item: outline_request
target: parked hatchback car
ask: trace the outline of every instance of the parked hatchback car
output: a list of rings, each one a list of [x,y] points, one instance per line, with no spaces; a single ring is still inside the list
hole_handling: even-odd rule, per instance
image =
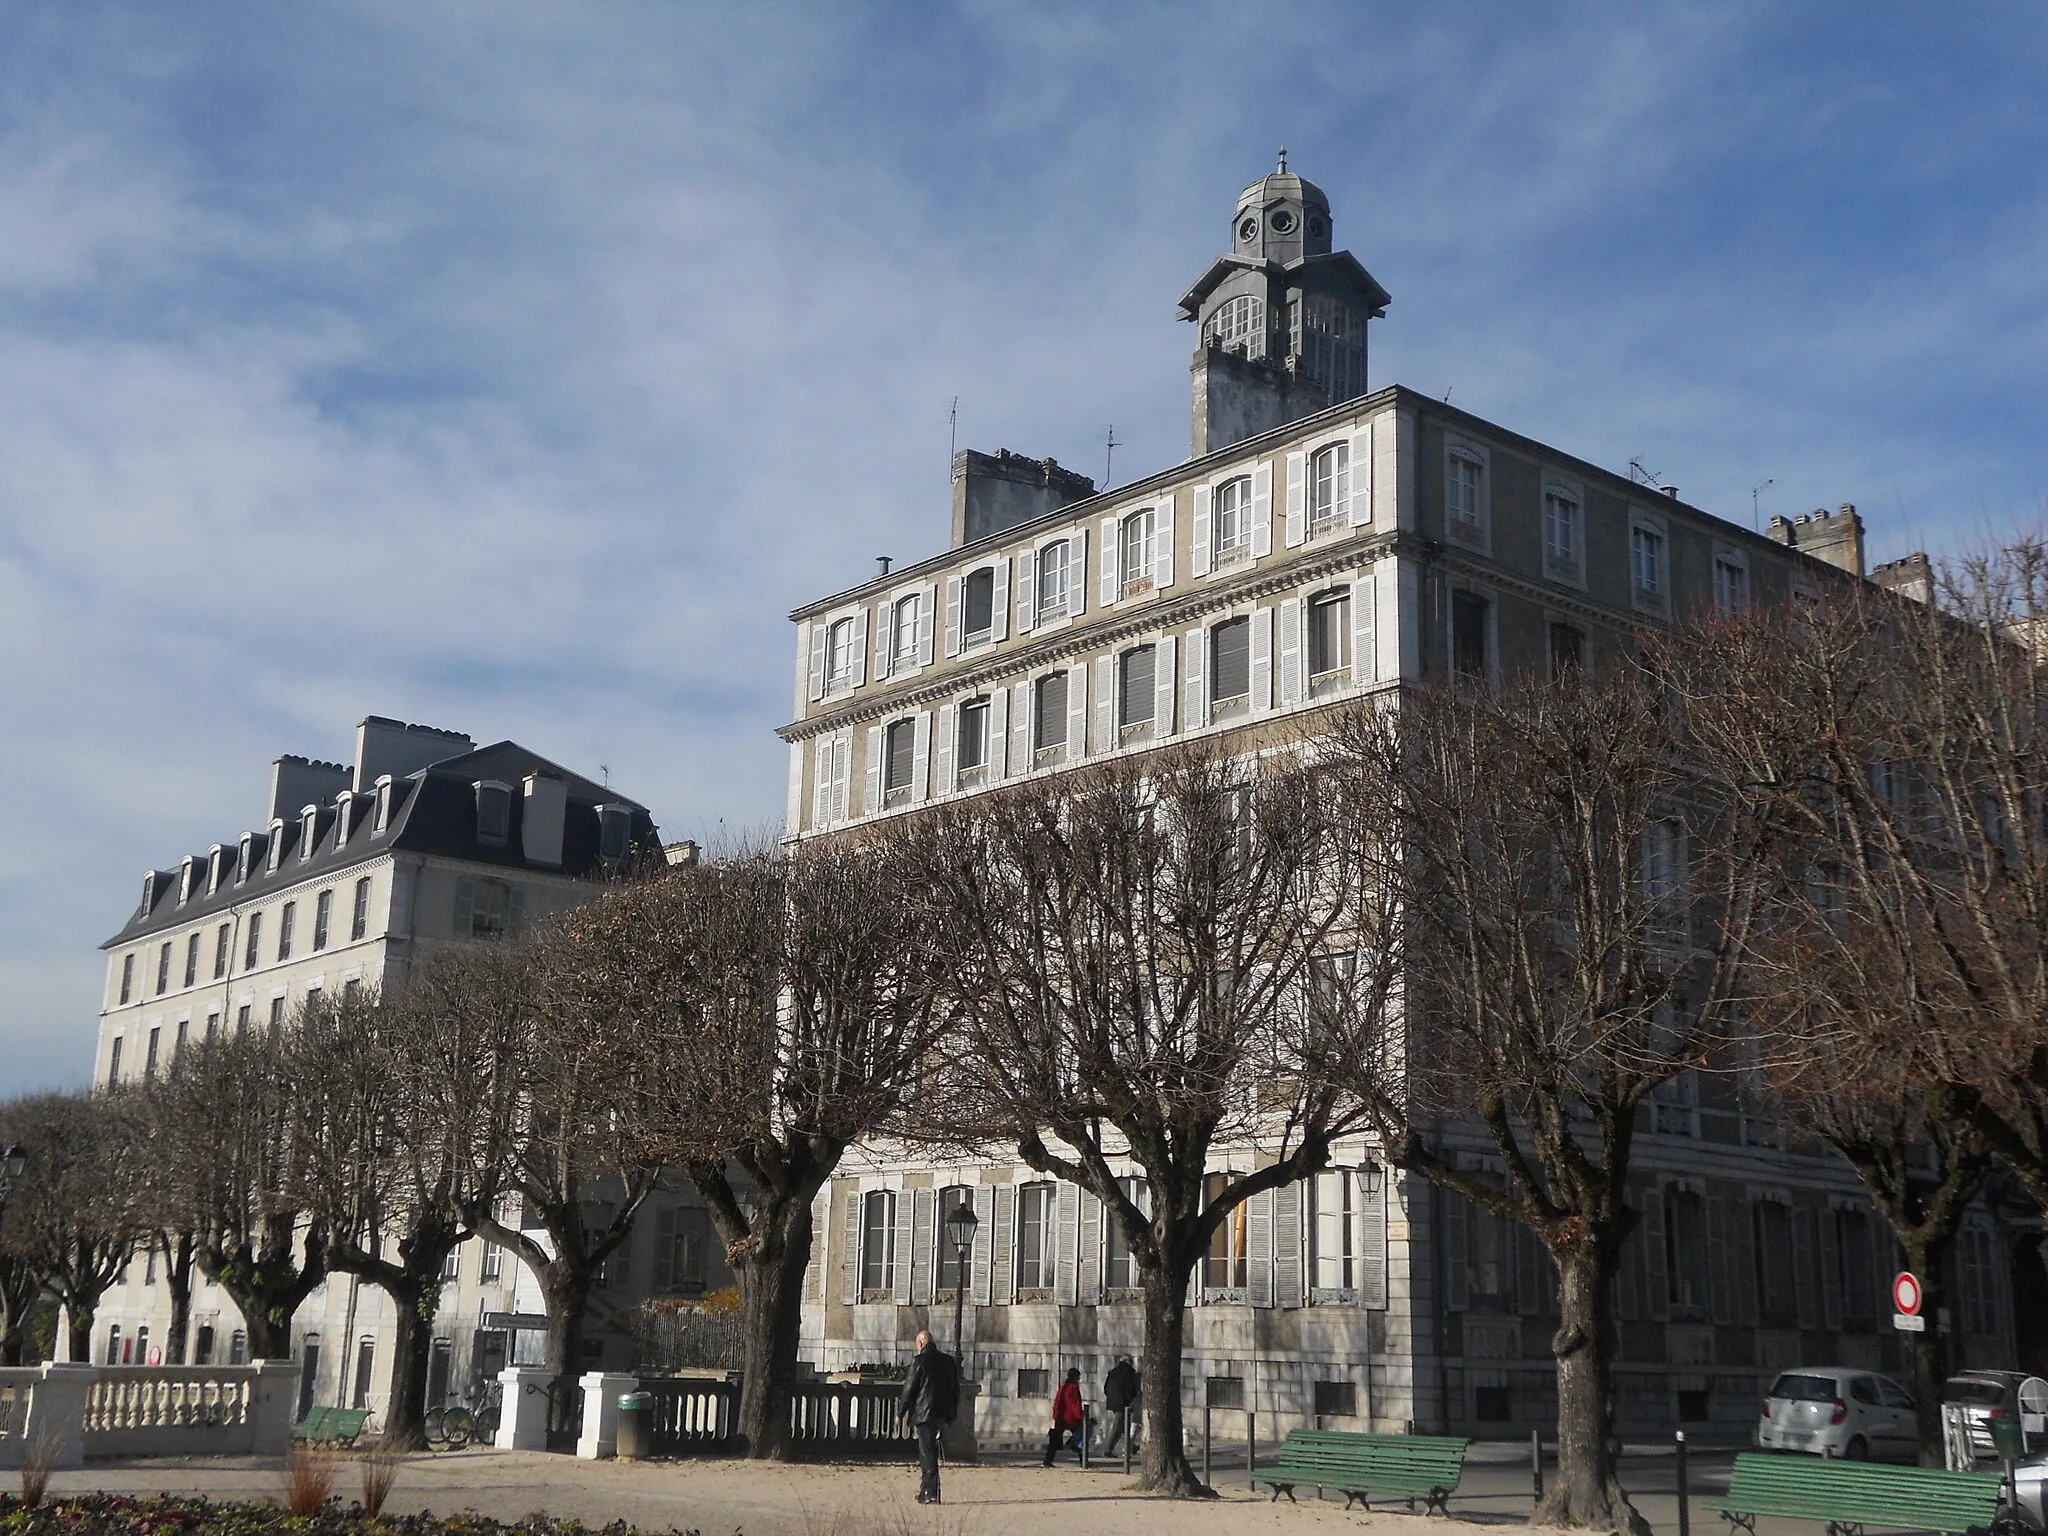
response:
[[[1993,1437],[1992,1421],[1997,1418],[2018,1418],[2022,1412],[2018,1398],[2019,1387],[2030,1378],[2024,1372],[1973,1369],[1953,1375],[1944,1385],[1944,1406],[1961,1405],[1968,1423],[1973,1456],[1978,1460],[1995,1459],[1999,1453]]]
[[[1783,1372],[1773,1381],[1763,1402],[1755,1438],[1759,1448],[1807,1453],[1846,1459],[1911,1459],[1917,1455],[1918,1443],[1914,1400],[1908,1391],[1890,1378],[1862,1369],[1822,1365]]]

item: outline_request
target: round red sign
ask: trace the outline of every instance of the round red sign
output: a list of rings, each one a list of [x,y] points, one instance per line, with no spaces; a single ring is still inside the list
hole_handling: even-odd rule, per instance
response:
[[[1910,1272],[1900,1272],[1895,1278],[1892,1287],[1892,1294],[1896,1310],[1901,1314],[1910,1316],[1918,1314],[1922,1301],[1922,1289],[1917,1277]]]

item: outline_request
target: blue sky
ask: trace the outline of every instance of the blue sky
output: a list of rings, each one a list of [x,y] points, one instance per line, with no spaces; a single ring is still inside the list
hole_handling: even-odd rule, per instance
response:
[[[2036,524],[2048,486],[2043,367],[2048,291],[2048,23],[2034,6],[1056,5],[186,4],[0,3],[0,657],[0,1093],[85,1076],[104,971],[96,947],[132,905],[140,873],[257,824],[274,755],[347,756],[354,720],[372,711],[525,743],[648,802],[669,837],[762,827],[780,814],[793,604],[938,548],[946,537],[948,404],[959,396],[961,444],[1048,455],[1096,476],[1112,422],[1121,480],[1185,456],[1189,332],[1172,303],[1226,241],[1234,197],[1281,146],[1332,198],[1338,236],[1395,295],[1372,340],[1372,383],[1402,382],[1618,470],[1636,457],[1698,504],[1745,521],[1759,481],[1763,515],[1857,502],[1878,559]]]

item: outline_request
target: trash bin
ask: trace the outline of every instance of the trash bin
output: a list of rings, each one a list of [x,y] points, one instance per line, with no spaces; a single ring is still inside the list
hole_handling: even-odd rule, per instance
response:
[[[616,1452],[619,1459],[644,1459],[649,1455],[651,1438],[651,1395],[644,1391],[621,1395],[617,1400],[618,1418]]]
[[[2025,1455],[2022,1422],[2015,1413],[2001,1410],[1993,1413],[1990,1418],[1990,1428],[1996,1453],[2001,1461],[2017,1461]]]

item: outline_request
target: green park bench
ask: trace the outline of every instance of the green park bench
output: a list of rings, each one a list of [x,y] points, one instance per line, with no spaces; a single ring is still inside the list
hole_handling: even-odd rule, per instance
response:
[[[1283,1492],[1293,1501],[1296,1485],[1333,1489],[1345,1494],[1347,1510],[1356,1501],[1369,1507],[1372,1498],[1423,1499],[1428,1510],[1448,1515],[1448,1499],[1460,1483],[1468,1439],[1455,1437],[1417,1436],[1297,1429],[1289,1431],[1272,1468],[1258,1472],[1254,1481],[1271,1486],[1275,1503]]]
[[[292,1439],[314,1444],[334,1444],[350,1447],[362,1432],[369,1414],[368,1410],[313,1406],[293,1430]]]
[[[1963,1534],[1991,1528],[2000,1501],[2001,1477],[1993,1472],[1957,1472],[1768,1453],[1738,1454],[1727,1494],[1719,1499],[1702,1499],[1701,1505],[1754,1535],[1759,1515],[1825,1522],[1830,1536],[1864,1527]]]

